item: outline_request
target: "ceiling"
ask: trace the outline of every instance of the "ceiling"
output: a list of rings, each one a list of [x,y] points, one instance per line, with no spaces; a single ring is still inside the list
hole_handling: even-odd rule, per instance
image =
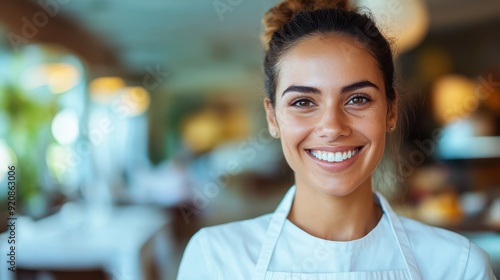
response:
[[[141,1],[125,0],[92,0],[88,1],[72,1],[60,9],[65,13],[70,15],[89,29],[99,35],[120,54],[120,60],[124,66],[137,72],[146,72],[146,68],[159,68],[169,73],[169,85],[184,88],[194,84],[200,85],[233,82],[242,83],[246,75],[254,75],[259,69],[263,53],[259,39],[261,28],[260,18],[271,6],[280,1],[258,0],[221,0],[222,5],[212,0],[190,0],[186,1],[160,0],[145,0]],[[216,10],[216,4],[222,9]]]
[[[169,80],[168,84],[181,88],[196,84],[207,85],[227,82],[237,84],[246,80],[247,75],[258,75],[263,54],[260,44],[259,37],[262,28],[260,20],[263,13],[280,0],[140,0],[88,0],[84,1],[70,0],[50,0],[58,4],[58,12],[68,20],[76,23],[97,38],[113,52],[105,57],[116,56],[119,67],[139,75],[146,75],[152,69],[160,69],[168,72]],[[431,32],[443,30],[500,17],[500,0],[428,0],[431,25]],[[12,5],[13,0],[1,0],[4,4],[8,2]],[[40,4],[45,1],[35,1]]]

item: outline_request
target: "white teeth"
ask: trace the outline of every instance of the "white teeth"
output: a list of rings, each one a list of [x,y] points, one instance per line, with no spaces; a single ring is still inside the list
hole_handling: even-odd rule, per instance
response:
[[[356,154],[358,150],[358,148],[356,148],[356,149],[348,151],[343,152],[339,152],[331,153],[333,152],[316,151],[312,150],[310,151],[313,156],[321,160],[322,160],[330,162],[341,162],[345,160],[350,158]]]
[[[334,160],[334,154],[332,153],[328,153],[328,156],[327,161],[329,162],[333,162]]]
[[[342,160],[342,153],[340,152],[336,152],[335,155],[335,161],[337,162],[341,162]]]

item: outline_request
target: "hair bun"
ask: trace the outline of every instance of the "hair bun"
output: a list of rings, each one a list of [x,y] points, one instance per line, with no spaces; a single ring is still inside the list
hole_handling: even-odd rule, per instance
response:
[[[353,7],[348,0],[285,0],[272,8],[264,15],[262,22],[264,26],[264,31],[262,35],[262,40],[266,49],[268,49],[269,43],[273,34],[293,18],[297,13],[304,11],[312,11],[322,9],[336,9],[353,10]]]

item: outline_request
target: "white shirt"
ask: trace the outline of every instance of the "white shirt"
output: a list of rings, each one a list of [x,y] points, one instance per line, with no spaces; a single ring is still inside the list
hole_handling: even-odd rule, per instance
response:
[[[359,239],[346,242],[325,240],[311,235],[301,229],[287,219],[283,229],[284,234],[279,238],[276,247],[275,252],[291,252],[288,254],[284,254],[278,258],[272,258],[269,267],[270,271],[286,271],[308,273],[320,272],[325,273],[352,271],[383,270],[404,270],[406,267],[400,256],[400,252],[395,245],[396,241],[391,231],[387,216],[383,215],[376,227],[365,236]],[[372,261],[377,258],[377,262]],[[355,261],[345,261],[347,260],[357,260]],[[383,254],[383,258],[379,257]]]
[[[429,226],[410,219],[396,216],[383,197],[377,194],[384,212],[383,217],[372,231],[360,239],[345,242],[329,241],[311,236],[286,219],[282,223],[281,230],[272,246],[270,259],[266,265],[265,279],[386,279],[390,277],[396,279],[495,279],[486,253],[463,236],[446,230]],[[251,279],[255,275],[256,265],[262,258],[263,244],[270,240],[269,228],[271,228],[273,217],[277,216],[281,203],[275,214],[268,214],[252,219],[215,226],[202,229],[193,236],[185,250],[178,274],[178,280],[213,279]],[[401,247],[398,243],[398,223],[399,219],[408,242]],[[294,192],[281,202],[292,202]],[[408,258],[403,257],[408,250],[412,256]],[[285,207],[286,212],[281,213],[286,216],[290,209]],[[414,273],[409,273],[413,267]]]

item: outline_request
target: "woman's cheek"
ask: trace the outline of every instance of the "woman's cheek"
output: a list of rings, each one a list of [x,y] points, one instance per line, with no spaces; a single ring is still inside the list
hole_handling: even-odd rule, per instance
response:
[[[280,126],[283,133],[287,132],[291,134],[300,134],[309,130],[314,126],[313,123],[310,118],[305,117],[301,116],[288,115],[286,116],[282,116],[280,123]]]

